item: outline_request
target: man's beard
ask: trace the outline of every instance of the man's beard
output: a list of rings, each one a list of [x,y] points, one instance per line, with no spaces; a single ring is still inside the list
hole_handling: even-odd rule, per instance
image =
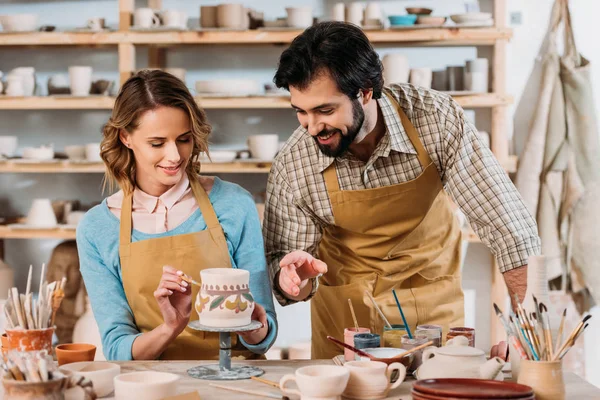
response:
[[[353,113],[353,124],[348,130],[347,134],[345,136],[339,129],[325,130],[322,131],[317,135],[313,137],[319,148],[324,155],[331,157],[339,157],[346,153],[360,131],[363,125],[365,117],[364,111],[361,106],[359,101],[356,99],[352,101]],[[332,147],[329,145],[323,145],[318,140],[318,136],[330,134],[334,135],[338,134],[340,138],[339,142],[336,147]]]

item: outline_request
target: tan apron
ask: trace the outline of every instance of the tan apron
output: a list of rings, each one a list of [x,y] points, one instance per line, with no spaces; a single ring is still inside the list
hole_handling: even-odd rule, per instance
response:
[[[124,196],[122,205],[120,229],[120,255],[122,279],[126,296],[137,326],[141,333],[149,332],[164,322],[163,318],[153,294],[161,279],[163,265],[170,265],[199,280],[199,271],[206,268],[232,268],[228,248],[223,231],[207,194],[196,177],[190,176],[191,188],[207,226],[206,230],[185,234],[144,240],[131,243],[132,221],[132,194]],[[161,355],[160,359],[179,360],[218,359],[219,351],[218,333],[198,332],[187,328],[173,341]],[[232,334],[232,356],[248,358],[259,357],[243,347],[236,334]],[[190,320],[198,320],[198,315],[193,307],[199,288],[192,284],[192,310]]]
[[[364,290],[370,292],[391,324],[403,324],[393,296],[392,287],[396,291],[408,323],[413,333],[417,324],[442,324],[444,337],[449,327],[464,324],[464,308],[460,274],[461,230],[452,210],[437,170],[423,146],[414,127],[392,96],[388,95],[396,106],[404,128],[417,152],[423,171],[415,180],[390,186],[361,190],[340,190],[334,162],[323,173],[332,206],[335,224],[324,229],[318,256],[328,265],[328,273],[321,277],[317,294],[311,302],[312,334],[312,358],[330,358],[343,352],[336,345],[326,339],[328,334],[343,341],[343,329],[354,325],[346,299],[351,299],[360,326],[370,328],[372,332],[382,334],[384,324]]]

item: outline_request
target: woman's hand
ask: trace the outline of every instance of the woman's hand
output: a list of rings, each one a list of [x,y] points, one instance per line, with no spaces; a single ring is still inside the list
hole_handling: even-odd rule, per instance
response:
[[[256,320],[262,323],[262,327],[251,331],[241,332],[236,333],[247,343],[251,345],[255,345],[263,341],[266,337],[268,333],[268,324],[267,315],[265,310],[259,303],[255,303],[251,318],[252,320]]]
[[[163,266],[163,274],[160,282],[154,294],[157,301],[164,320],[165,327],[176,336],[184,330],[188,323],[191,313],[191,304],[192,300],[191,289],[188,283],[180,278],[184,273],[170,266]]]

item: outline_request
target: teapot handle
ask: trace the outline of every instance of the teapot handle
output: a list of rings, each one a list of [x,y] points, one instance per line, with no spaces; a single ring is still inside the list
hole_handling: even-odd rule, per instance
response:
[[[422,357],[422,362],[424,362],[435,356],[437,347],[435,347],[431,346],[424,349]]]

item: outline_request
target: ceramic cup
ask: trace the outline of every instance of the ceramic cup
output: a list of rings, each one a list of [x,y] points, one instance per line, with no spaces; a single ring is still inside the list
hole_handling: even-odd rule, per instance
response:
[[[488,74],[485,72],[466,72],[464,78],[465,90],[480,93],[488,93]]]
[[[18,140],[17,136],[0,136],[0,158],[5,157],[10,157],[14,156],[18,144]]]
[[[465,89],[464,82],[464,78],[465,66],[448,66],[447,69],[448,86],[448,90],[453,91],[461,91]]]
[[[70,83],[71,95],[76,96],[88,96],[90,93],[92,82],[92,66],[70,66],[69,69],[69,79]]]
[[[478,59],[468,60],[466,63],[466,72],[482,72],[487,74],[488,72],[488,68],[489,64],[487,58],[476,58]]]
[[[280,381],[280,388],[283,393],[300,396],[301,400],[338,400],[346,388],[350,374],[349,370],[342,366],[314,365],[300,368],[296,370],[294,375],[289,374],[282,377]],[[295,381],[299,390],[287,388],[286,384],[291,381]]]
[[[19,329],[8,329],[6,330],[8,342],[8,347],[12,350],[23,351],[21,352],[46,350],[48,354],[52,354],[52,336],[54,332],[54,328],[47,328],[45,329],[31,329],[27,330]]]
[[[245,19],[243,14],[245,10],[242,4],[219,4],[217,7],[217,26],[221,28],[240,29],[242,28]]]
[[[354,335],[361,333],[370,333],[370,328],[365,328],[359,327],[358,330],[354,327],[345,328],[344,333],[344,342],[349,345],[354,346]],[[351,361],[355,360],[355,353],[348,349],[344,349],[344,355],[345,361]]]
[[[166,10],[162,13],[163,23],[164,26],[172,28],[183,29],[187,28],[187,15],[185,12],[177,10]]]
[[[385,84],[389,85],[397,83],[407,83],[409,79],[409,74],[410,70],[408,58],[404,55],[400,54],[388,54],[383,57],[382,63],[384,69],[383,73]]]
[[[313,23],[312,7],[308,6],[303,7],[290,7],[286,8],[287,16],[287,24],[289,27],[300,28],[306,28],[310,27]]]
[[[364,19],[365,21],[376,20],[382,21],[384,19],[383,18],[379,4],[375,2],[368,2],[366,5],[364,12]]]
[[[180,379],[179,375],[169,373],[152,371],[141,371],[139,372],[133,372],[119,375],[114,378],[114,382],[115,400],[122,400],[141,399],[148,400],[159,400],[177,393],[177,384]]]
[[[565,399],[565,384],[563,374],[562,361],[549,362],[541,361],[521,360],[519,375],[517,383],[529,386],[534,390],[536,400],[561,400]]]
[[[71,372],[85,377],[91,380],[97,396],[102,397],[106,396],[113,392],[114,388],[114,378],[120,374],[121,369],[118,364],[100,361],[99,362],[87,361],[82,362],[76,362],[61,366],[60,370]]]
[[[85,160],[86,150],[85,146],[81,145],[68,145],[70,146],[65,146],[64,150],[69,160]]]
[[[278,152],[279,146],[279,136],[276,134],[265,134],[263,135],[254,135],[249,137],[247,142],[252,158],[263,160],[272,160]]]
[[[217,28],[217,6],[200,6],[200,23],[201,27],[206,28]]]
[[[96,346],[91,344],[81,343],[69,343],[67,344],[63,344],[56,346],[55,350],[57,358],[58,365],[70,364],[71,363],[86,361],[93,361],[95,356],[96,350]]]
[[[364,17],[364,11],[363,4],[359,2],[352,2],[346,6],[345,13],[345,22],[354,24],[358,26],[361,26],[362,21]]]
[[[105,19],[100,17],[95,17],[87,20],[86,26],[91,30],[95,31],[99,31],[104,29],[105,27]]]
[[[442,70],[432,71],[432,89],[440,91],[448,91],[448,75],[447,70]]]
[[[159,17],[155,13],[155,11],[151,8],[139,8],[134,11],[134,26],[138,28],[151,28],[156,27],[160,25],[160,21]]]
[[[345,4],[343,3],[337,3],[333,5],[331,15],[331,19],[334,21],[344,22],[345,20]]]
[[[24,96],[33,96],[35,92],[36,84],[35,73],[35,69],[32,67],[19,67],[10,71],[7,78],[9,81],[12,76],[18,76],[22,77],[23,93]]]
[[[34,227],[53,227],[57,225],[57,220],[50,199],[44,198],[34,199],[27,215],[26,220],[27,225]]]
[[[6,95],[9,96],[18,97],[25,96],[24,81],[23,76],[8,76],[7,79]]]
[[[431,68],[423,67],[425,68],[415,68],[411,69],[410,74],[410,78],[409,82],[416,86],[423,87],[428,89],[431,88],[432,80],[432,72]]]
[[[385,398],[390,390],[399,386],[404,380],[406,376],[406,367],[400,363],[396,362],[389,365],[382,362],[370,361],[349,361],[343,365],[350,371],[349,381],[343,394],[344,398],[360,400],[375,400]],[[398,377],[394,383],[391,382],[391,378],[395,371]]]
[[[102,160],[100,156],[100,143],[90,143],[85,146],[85,156],[86,160],[93,162],[101,162]]]

